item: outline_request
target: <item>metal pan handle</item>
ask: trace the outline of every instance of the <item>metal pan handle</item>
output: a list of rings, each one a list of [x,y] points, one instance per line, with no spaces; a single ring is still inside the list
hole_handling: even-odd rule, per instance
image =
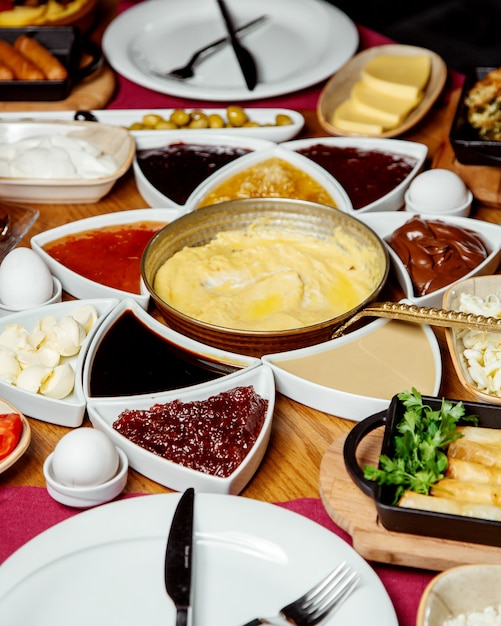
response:
[[[343,455],[346,468],[351,477],[358,487],[367,495],[371,497],[375,497],[378,486],[374,481],[367,480],[364,476],[363,470],[359,465],[357,459],[357,450],[359,445],[364,438],[374,430],[387,424],[387,411],[384,410],[364,419],[355,425],[346,438],[343,449]]]

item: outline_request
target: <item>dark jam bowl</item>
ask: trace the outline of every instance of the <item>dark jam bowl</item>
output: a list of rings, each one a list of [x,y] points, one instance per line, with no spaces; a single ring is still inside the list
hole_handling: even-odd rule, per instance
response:
[[[287,351],[316,344],[330,339],[333,331],[340,324],[377,297],[387,280],[389,269],[389,257],[385,245],[375,232],[357,219],[341,211],[322,205],[304,201],[278,198],[274,199],[248,199],[226,202],[196,210],[172,222],[157,233],[145,249],[141,265],[142,279],[153,300],[169,326],[181,333],[211,346],[246,355],[259,357],[265,354]],[[272,331],[240,330],[213,325],[193,318],[179,311],[160,298],[154,287],[155,275],[163,263],[181,249],[206,244],[220,232],[231,230],[244,230],[257,221],[264,221],[272,229],[284,229],[325,238],[332,236],[338,227],[374,250],[377,264],[377,278],[375,286],[369,296],[345,313],[316,324],[292,329]]]

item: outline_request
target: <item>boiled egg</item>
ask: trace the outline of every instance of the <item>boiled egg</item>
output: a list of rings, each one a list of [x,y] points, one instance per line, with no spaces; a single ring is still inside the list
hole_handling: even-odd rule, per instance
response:
[[[115,476],[119,467],[119,456],[116,448],[109,438],[102,432],[93,428],[84,427],[70,432],[63,436],[56,445],[52,455],[52,471],[54,479],[62,485],[73,487],[89,487],[103,484]]]
[[[471,193],[460,176],[454,172],[446,169],[436,168],[421,173],[412,181],[406,195],[407,208],[416,212],[429,213],[449,213],[462,207],[469,202]]]
[[[53,291],[53,279],[49,269],[42,259],[31,248],[21,247],[15,249],[8,253],[0,265],[0,303],[10,309],[18,310],[30,308],[43,304],[51,298]]]

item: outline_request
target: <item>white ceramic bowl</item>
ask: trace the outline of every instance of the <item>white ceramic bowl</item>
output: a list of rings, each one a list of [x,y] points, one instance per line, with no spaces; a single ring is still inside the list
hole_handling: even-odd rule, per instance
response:
[[[445,620],[455,618],[460,615],[465,615],[473,613],[481,613],[488,608],[495,608],[498,612],[501,604],[499,592],[499,580],[501,576],[501,565],[491,564],[477,564],[473,565],[461,565],[445,570],[434,577],[425,588],[420,600],[416,622],[416,626],[442,626]],[[474,623],[493,624],[493,621],[479,622]]]
[[[22,423],[22,430],[20,438],[14,450],[7,456],[0,460],[0,474],[9,468],[22,457],[22,456],[27,450],[31,441],[31,429],[27,419],[16,407],[2,399],[0,399],[0,414],[11,413],[19,413]]]
[[[324,169],[309,159],[293,151],[279,145],[248,154],[228,164],[213,174],[193,192],[186,205],[188,210],[195,210],[213,190],[229,179],[252,167],[272,158],[280,159],[303,172],[317,182],[331,197],[339,210],[349,213],[353,210],[352,205],[347,193],[337,180]],[[319,202],[317,198],[309,196],[302,198],[293,197],[297,199]],[[242,196],[229,198],[229,200],[239,200]]]
[[[194,487],[197,491],[230,494],[236,495],[243,489],[257,470],[264,456],[270,438],[275,398],[275,389],[272,370],[265,365],[261,365],[245,370],[234,377],[226,376],[212,383],[187,390],[172,391],[166,394],[154,394],[148,397],[136,397],[117,399],[90,399],[87,405],[88,413],[93,426],[103,431],[117,446],[126,452],[131,467],[147,477],[171,489],[182,491],[189,487]],[[153,453],[132,442],[120,433],[113,429],[112,425],[123,410],[130,409],[146,410],[155,404],[179,400],[183,402],[192,402],[206,399],[217,394],[231,390],[239,386],[252,386],[257,394],[268,401],[264,424],[254,444],[240,465],[227,477],[220,477],[177,464]]]
[[[92,122],[60,121],[19,121],[0,121],[0,145],[31,137],[43,135],[52,136],[56,135],[77,138],[93,143],[115,159],[116,167],[114,172],[105,176],[93,178],[15,178],[1,177],[0,182],[0,195],[5,201],[39,203],[91,203],[96,202],[109,192],[118,178],[125,174],[131,165],[135,150],[135,141],[128,131],[117,126]]]
[[[241,355],[209,346],[179,333],[156,319],[144,310],[138,303],[131,299],[123,299],[116,305],[97,330],[89,347],[83,368],[83,391],[87,400],[101,401],[105,398],[115,400],[119,397],[128,402],[132,396],[143,397],[147,402],[154,393],[178,393],[211,385],[219,379],[237,380],[244,371],[252,369],[262,364],[258,358]],[[182,354],[181,359],[169,365],[165,356],[163,364],[158,362],[161,357],[154,355],[155,344],[148,344],[146,349],[152,360],[146,363],[136,355],[132,340],[127,344],[121,344],[123,353],[116,357],[116,364],[106,366],[106,375],[112,382],[108,385],[113,388],[109,393],[93,391],[94,375],[99,386],[103,379],[101,374],[96,372],[96,361],[100,346],[124,315],[131,315],[137,328],[144,328],[143,336],[136,330],[140,351],[151,336],[162,345],[172,348],[175,354]],[[141,392],[132,388],[137,382],[145,370],[151,373],[144,384],[148,387],[151,383],[152,371],[162,367],[166,369],[165,377],[165,386],[154,391],[149,387]],[[185,384],[175,380],[177,369],[183,370],[193,363],[203,371],[201,376],[188,370]],[[126,359],[127,377],[131,380],[130,385],[119,376],[117,382],[113,380],[113,375]],[[126,335],[132,334],[129,326]]]
[[[62,301],[62,285],[60,280],[54,276],[52,277],[53,283],[53,291],[51,297],[45,302],[36,307],[44,306],[56,303]],[[26,308],[22,309],[13,309],[6,306],[0,303],[0,317],[32,309],[33,307]]]
[[[464,344],[461,338],[462,333],[459,329],[447,328],[445,333],[448,347],[456,373],[463,387],[479,401],[490,404],[501,405],[501,395],[494,395],[482,390],[475,383],[468,369],[468,364],[464,354]],[[452,310],[458,310],[457,301],[461,293],[479,296],[484,300],[493,295],[501,299],[501,275],[486,275],[472,277],[456,283],[445,292],[443,298],[443,307]],[[496,371],[495,363],[489,362],[492,367],[492,376]]]
[[[281,143],[282,147],[296,151],[320,144],[321,145],[343,148],[352,148],[363,151],[372,151],[383,152],[414,159],[416,163],[408,176],[391,191],[378,199],[358,209],[353,208],[353,213],[357,215],[368,212],[396,211],[404,206],[404,194],[411,182],[422,169],[429,150],[426,145],[416,142],[393,139],[362,137],[319,137],[321,138],[299,139]]]
[[[119,448],[116,449],[119,457],[119,466],[117,472],[113,477],[102,484],[84,487],[76,487],[65,485],[56,480],[54,476],[52,464],[54,453],[49,454],[44,463],[43,468],[47,491],[52,498],[64,505],[79,508],[88,508],[108,502],[114,499],[122,492],[126,485],[128,474],[128,460],[126,454]]]
[[[148,291],[142,286],[140,294],[135,294],[116,289],[89,279],[75,272],[62,264],[44,250],[44,246],[62,237],[79,233],[83,231],[124,224],[132,224],[136,222],[158,222],[164,225],[176,217],[175,212],[162,209],[138,209],[105,214],[70,222],[63,225],[40,233],[31,238],[31,247],[43,260],[49,268],[52,274],[60,280],[65,291],[77,298],[83,299],[96,298],[120,298],[129,297],[135,299],[142,307],[146,307],[150,298]]]
[[[96,308],[98,315],[98,319],[87,335],[78,355],[63,358],[73,367],[75,374],[75,383],[72,392],[66,397],[62,399],[57,399],[22,389],[0,379],[0,396],[15,406],[25,415],[43,421],[69,427],[75,427],[81,425],[85,412],[85,398],[82,386],[82,372],[86,354],[93,337],[106,317],[119,301],[115,299],[96,299],[92,300],[72,301],[61,302],[6,316],[0,320],[0,334],[10,324],[18,324],[31,332],[38,321],[44,317],[53,315],[57,320],[72,313],[76,308],[90,304]]]
[[[469,277],[489,274],[497,270],[501,257],[501,230],[498,225],[480,220],[465,217],[430,214],[421,217],[426,220],[439,221],[472,230],[482,237],[491,252],[485,260],[473,270],[464,276],[462,280]],[[396,277],[407,299],[416,305],[441,308],[444,294],[449,285],[428,294],[421,296],[416,295],[409,273],[396,253],[387,245],[393,269]],[[369,226],[384,240],[414,216],[404,211],[387,213],[368,213],[361,215],[359,219]]]
[[[403,390],[415,386],[426,395],[436,395],[439,391],[442,375],[442,363],[439,345],[431,328],[425,325],[411,325],[394,321],[379,319],[344,336],[313,346],[296,350],[263,356],[262,360],[273,369],[277,391],[302,404],[339,417],[355,421],[359,421],[376,412],[387,409],[393,396]],[[408,359],[409,351],[413,353],[413,359]]]
[[[194,130],[188,134],[184,131],[169,131],[168,138],[152,133],[136,138],[137,151],[145,149],[159,148],[180,142],[189,145],[226,146],[247,149],[253,151],[258,151],[273,147],[275,143],[262,139],[224,134],[220,133],[202,134]],[[196,192],[196,188],[184,204],[180,204],[165,195],[160,191],[147,179],[138,163],[137,153],[132,163],[136,184],[140,193],[146,202],[152,207],[173,208],[187,212],[192,205],[191,196]]]

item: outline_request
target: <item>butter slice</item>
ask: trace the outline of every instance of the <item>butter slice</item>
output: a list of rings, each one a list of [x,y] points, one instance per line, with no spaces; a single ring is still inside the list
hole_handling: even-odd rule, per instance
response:
[[[397,97],[410,98],[416,98],[425,87],[429,79],[431,68],[431,59],[428,54],[421,55],[380,55],[368,62],[362,72],[362,79],[366,85]]]
[[[371,135],[379,135],[385,130],[380,118],[373,115],[368,115],[359,109],[352,99],[342,102],[335,110],[333,116],[333,125],[340,129],[345,131]]]
[[[354,86],[351,93],[351,97],[359,111],[380,120],[381,124],[388,128],[394,128],[401,124],[403,121],[416,106],[421,99],[421,91],[418,95],[410,97],[401,97],[395,96],[367,85],[363,81],[359,81]]]

